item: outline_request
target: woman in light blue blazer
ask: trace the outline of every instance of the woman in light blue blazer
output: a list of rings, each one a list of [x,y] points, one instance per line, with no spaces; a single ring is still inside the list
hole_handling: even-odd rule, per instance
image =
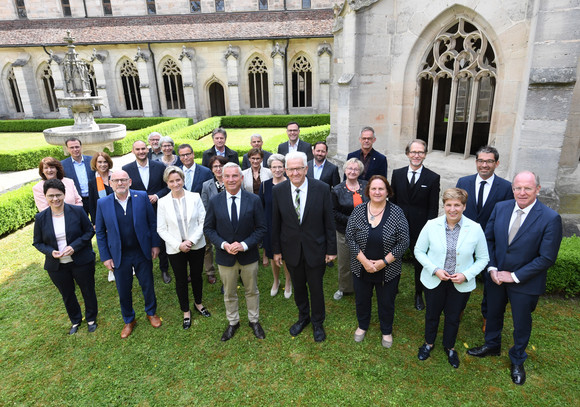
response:
[[[419,236],[414,251],[415,257],[422,265],[421,281],[426,289],[425,342],[419,349],[418,360],[425,360],[429,357],[436,338],[441,313],[445,313],[443,337],[443,346],[449,362],[455,368],[459,368],[459,358],[454,348],[460,321],[460,316],[466,305],[471,292],[476,286],[475,277],[488,263],[489,257],[485,235],[479,224],[463,216],[467,200],[467,191],[457,188],[452,188],[445,191],[442,198],[444,206],[445,215],[428,221]]]

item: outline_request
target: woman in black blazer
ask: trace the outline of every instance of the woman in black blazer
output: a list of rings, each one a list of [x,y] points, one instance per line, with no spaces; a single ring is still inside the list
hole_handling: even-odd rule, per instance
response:
[[[75,334],[82,321],[82,312],[75,293],[75,282],[80,288],[85,304],[85,316],[88,323],[88,332],[94,332],[97,327],[96,319],[98,311],[94,280],[95,268],[95,255],[92,249],[91,239],[94,234],[93,227],[82,206],[73,206],[64,203],[65,187],[61,180],[51,179],[44,183],[43,190],[50,207],[36,215],[35,220],[33,246],[46,256],[44,266],[54,284],[61,294],[70,320],[72,325],[69,331],[70,335]]]

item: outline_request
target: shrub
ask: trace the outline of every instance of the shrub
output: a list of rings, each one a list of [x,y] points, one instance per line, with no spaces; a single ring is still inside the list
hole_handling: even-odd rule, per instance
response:
[[[183,143],[189,143],[193,140],[198,140],[206,135],[211,133],[214,128],[220,127],[222,120],[220,117],[213,117],[201,121],[195,124],[178,130],[169,135],[174,139],[176,146]]]
[[[0,195],[0,237],[17,230],[33,220],[37,210],[34,200],[32,190],[33,182],[15,190]]]
[[[54,127],[68,126],[74,124],[73,119],[30,119],[28,120],[0,120],[0,132],[42,132],[46,129]],[[103,123],[124,124],[128,130],[135,130],[156,125],[173,119],[169,117],[139,117],[137,118],[99,118],[95,119],[95,123]]]
[[[287,123],[293,121],[299,123],[300,127],[309,127],[330,124],[330,114],[316,114],[314,115],[251,115],[225,116],[221,118],[221,127],[228,128],[235,128],[286,127]]]
[[[56,146],[47,146],[45,147],[29,148],[27,149],[13,150],[8,153],[0,153],[0,171],[17,171],[26,170],[37,166],[42,158],[50,156],[60,160],[64,159],[65,155],[62,147]]]
[[[556,262],[548,271],[546,288],[546,292],[554,294],[562,294],[566,296],[575,296],[580,294],[580,237],[574,236],[567,238],[563,238]]]

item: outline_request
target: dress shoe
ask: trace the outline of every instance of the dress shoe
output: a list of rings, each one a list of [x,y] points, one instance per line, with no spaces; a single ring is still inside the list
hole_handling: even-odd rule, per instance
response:
[[[525,383],[526,379],[526,375],[524,367],[524,364],[518,365],[512,363],[511,366],[511,377],[514,384],[518,385],[522,385]]]
[[[256,338],[261,339],[265,339],[265,333],[259,322],[253,322],[255,323],[249,322],[249,326],[251,327]]]
[[[221,338],[221,341],[227,341],[232,338],[237,330],[240,326],[239,322],[234,325],[228,325]]]
[[[291,326],[290,331],[291,336],[295,337],[296,336],[300,334],[303,330],[310,322],[310,318],[304,318],[306,319],[299,320],[294,324]]]
[[[424,309],[425,307],[425,305],[421,294],[416,294],[415,297],[415,308],[420,311]]]
[[[167,271],[163,271],[162,274],[162,278],[165,284],[169,284],[170,283],[172,279],[168,272]]]
[[[78,329],[79,329],[80,323],[78,324],[72,325],[69,331],[69,335],[73,335],[77,333]]]
[[[147,316],[151,324],[154,328],[159,328],[162,324],[162,322],[160,318],[156,314],[152,316],[148,315]]]
[[[215,276],[208,276],[208,280],[209,284],[213,285],[214,284],[215,284],[217,280]]]
[[[196,311],[201,315],[207,318],[207,317],[211,317],[211,313],[204,307],[201,308],[201,310],[196,307],[195,306]]]
[[[383,335],[381,342],[382,346],[386,348],[390,348],[392,346],[393,342],[391,339],[390,341],[385,339]]]
[[[419,349],[418,355],[418,359],[421,360],[425,360],[429,358],[430,357],[430,353],[433,348],[433,345],[429,345],[426,343],[424,343]]]
[[[290,299],[292,295],[292,288],[291,286],[289,290],[285,290],[287,289],[285,287],[284,294],[285,299]]]
[[[271,289],[270,294],[273,297],[275,297],[277,294],[279,290],[279,285],[281,284],[277,283],[279,284],[275,286],[273,285]]]
[[[364,330],[362,334],[358,334],[356,333],[357,331],[355,329],[354,337],[354,341],[359,343],[363,341],[365,337],[366,333]]]
[[[333,296],[334,300],[341,300],[344,294],[341,290],[337,290],[334,294]]]
[[[472,348],[467,351],[467,354],[473,356],[478,357],[495,356],[499,356],[501,352],[501,348],[499,347],[491,347],[484,344],[484,345],[477,347]]]
[[[183,329],[186,330],[190,328],[191,326],[191,318],[184,318],[183,321]]]
[[[130,336],[136,324],[136,320],[134,320],[127,324],[126,323],[121,333],[121,338],[124,339],[125,339]]]
[[[313,335],[315,342],[323,342],[326,338],[325,330],[324,329],[321,323],[316,325],[313,325]]]
[[[458,368],[460,363],[459,361],[458,354],[454,349],[449,349],[445,348],[444,350],[448,357],[448,361],[451,366],[455,368]]]
[[[486,327],[486,320],[487,322],[486,318],[483,318],[482,331],[485,335]]]
[[[95,322],[91,324],[88,324],[88,332],[91,333],[95,332],[97,328],[97,324],[95,320]]]

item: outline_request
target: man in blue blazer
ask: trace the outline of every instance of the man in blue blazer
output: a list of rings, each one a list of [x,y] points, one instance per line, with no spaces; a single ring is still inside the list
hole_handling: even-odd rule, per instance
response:
[[[313,146],[313,153],[314,159],[309,161],[308,162],[308,169],[307,176],[310,178],[317,179],[329,185],[331,189],[340,183],[340,177],[338,167],[326,159],[328,147],[324,141],[318,141]]]
[[[142,191],[129,190],[133,182],[126,171],[116,171],[111,176],[110,180],[114,193],[100,199],[97,204],[96,227],[97,242],[101,260],[107,269],[114,272],[116,285],[119,295],[121,311],[125,325],[121,333],[121,338],[126,338],[131,334],[136,323],[132,300],[133,269],[143,292],[146,314],[152,326],[156,328],[161,326],[161,320],[156,314],[156,299],[154,287],[152,268],[152,260],[158,256],[160,239],[156,231],[156,215],[146,193]]]
[[[388,165],[386,156],[373,149],[373,145],[376,140],[375,130],[369,126],[365,126],[361,131],[359,139],[362,148],[348,154],[347,159],[356,158],[363,162],[364,168],[358,178],[368,181],[373,175],[383,175],[386,179],[387,175]]]
[[[460,178],[455,187],[466,190],[468,194],[468,198],[464,215],[470,219],[479,223],[485,232],[487,222],[497,202],[513,199],[512,187],[510,182],[494,174],[495,169],[499,166],[499,152],[494,147],[488,146],[484,146],[479,149],[476,154],[476,174]],[[481,306],[481,311],[483,319],[483,330],[485,333],[487,314],[487,290],[485,284]],[[481,273],[485,282],[489,276],[488,273]]]
[[[135,161],[123,166],[122,170],[127,172],[132,181],[132,189],[146,192],[155,211],[156,211],[157,201],[162,197],[166,195],[169,191],[163,179],[163,174],[165,170],[165,165],[161,163],[148,158],[148,150],[147,145],[144,141],[138,140],[133,143],[132,151],[136,158]],[[161,242],[160,248],[159,263],[163,281],[167,284],[172,280],[169,274],[169,261],[165,249],[164,242]]]
[[[237,291],[238,277],[242,279],[248,313],[249,325],[257,339],[265,339],[265,334],[259,322],[259,294],[257,283],[259,253],[258,248],[266,231],[266,223],[263,209],[260,199],[255,195],[247,192],[241,188],[243,179],[242,171],[238,164],[228,163],[223,167],[223,182],[226,190],[213,197],[209,203],[204,225],[204,231],[216,248],[216,262],[218,263],[220,276],[224,286],[224,300],[227,318],[229,323],[221,338],[222,342],[232,338],[240,325]]]
[[[287,130],[288,142],[284,142],[278,145],[277,153],[280,154],[285,155],[292,151],[299,151],[305,153],[308,161],[313,159],[312,145],[309,143],[299,139],[300,131],[299,124],[295,122],[291,122],[287,124]]]
[[[547,271],[556,261],[562,237],[562,223],[559,214],[538,201],[537,196],[540,190],[539,178],[533,172],[525,171],[516,175],[513,182],[514,200],[497,203],[487,223],[486,235],[490,257],[488,269],[491,279],[488,283],[488,316],[484,345],[468,350],[469,355],[480,357],[501,355],[501,336],[506,305],[509,299],[512,313],[514,346],[508,351],[511,361],[511,378],[516,385],[523,385],[526,379],[524,363],[527,357],[525,350],[528,344],[532,327],[532,313],[535,309],[540,295],[545,292]]]
[[[90,165],[92,157],[87,155],[82,155],[82,145],[81,140],[75,137],[72,137],[64,141],[71,158],[66,158],[61,161],[64,171],[66,177],[73,180],[78,191],[82,198],[84,211],[88,214],[90,213],[89,206],[89,186],[88,188],[89,179],[94,178],[95,174]]]

